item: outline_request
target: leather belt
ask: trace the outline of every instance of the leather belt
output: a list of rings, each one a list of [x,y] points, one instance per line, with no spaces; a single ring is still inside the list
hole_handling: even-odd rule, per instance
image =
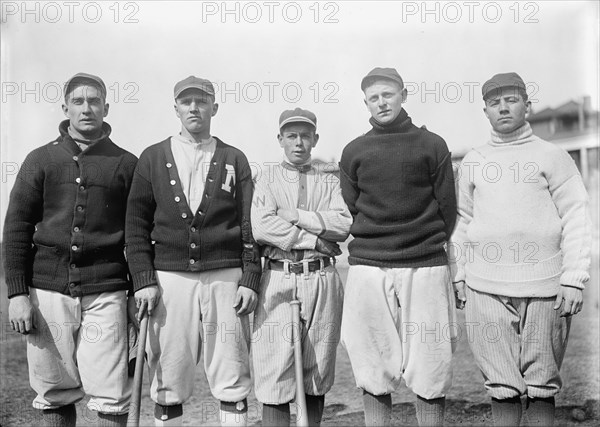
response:
[[[331,265],[331,258],[324,258],[308,261],[308,271],[313,272],[318,271],[330,265]],[[269,269],[277,271],[284,271],[285,261],[275,260],[267,258],[265,264],[265,269]],[[288,262],[289,272],[295,274],[300,274],[304,273],[304,262]]]

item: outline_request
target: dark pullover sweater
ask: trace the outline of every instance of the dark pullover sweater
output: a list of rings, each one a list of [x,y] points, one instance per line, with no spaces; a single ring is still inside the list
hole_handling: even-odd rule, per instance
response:
[[[404,109],[392,123],[384,126],[371,118],[372,129],[348,144],[343,151],[340,163],[342,195],[353,217],[353,222],[350,232],[354,238],[349,245],[349,264],[354,265],[363,265],[398,268],[403,267],[420,267],[444,265],[448,262],[444,246],[451,234],[456,220],[456,199],[453,173],[450,153],[444,140],[437,135],[414,125]]]
[[[203,199],[196,211],[192,212],[183,191],[171,149],[170,138],[149,147],[141,154],[136,170],[128,203],[126,229],[127,256],[135,290],[157,284],[155,270],[167,271],[196,272],[241,266],[244,271],[239,285],[258,290],[261,274],[261,265],[259,249],[252,236],[250,213],[253,191],[253,184],[250,167],[244,153],[216,138],[216,148],[208,170]]]
[[[97,293],[128,289],[130,285],[124,253],[124,236],[126,203],[137,158],[113,143],[109,138],[111,129],[107,122],[103,124],[103,137],[90,145],[83,152],[68,134],[69,121],[65,120],[59,126],[60,135],[56,140],[34,150],[27,156],[20,169],[11,194],[4,227],[3,246],[5,274],[9,297],[29,293],[29,287],[51,290],[76,297]]]

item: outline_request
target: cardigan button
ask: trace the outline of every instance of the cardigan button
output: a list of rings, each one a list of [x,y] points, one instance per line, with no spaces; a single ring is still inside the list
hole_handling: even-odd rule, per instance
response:
[[[78,250],[78,246],[76,245],[72,245],[71,248],[73,251],[77,251]]]
[[[78,176],[75,180],[75,182],[79,184],[81,182],[81,178],[79,177]]]
[[[70,268],[73,269],[77,268],[76,267],[76,264],[72,263],[74,264],[70,264]]]
[[[175,185],[176,183],[176,181],[175,180],[171,180],[170,183],[171,185]]]
[[[177,202],[181,202],[179,201],[181,200],[179,196],[177,196],[173,199]]]
[[[71,283],[68,285],[72,288],[74,288],[76,286],[75,283]]]
[[[191,243],[190,246],[192,249],[196,248],[196,244],[195,243]]]
[[[204,212],[200,210],[199,212],[198,210],[198,214],[201,216],[205,215],[204,214]]]
[[[181,217],[185,219],[186,217],[187,219],[187,214],[186,213],[182,213],[181,216]]]
[[[78,161],[78,156],[75,155],[72,157],[74,161]]]
[[[190,232],[196,232],[196,227],[192,226],[190,230],[192,231]]]
[[[80,228],[76,226],[73,228],[74,233],[75,232],[80,232]]]
[[[83,206],[79,205],[81,206],[77,206],[76,210],[80,212],[83,211]]]
[[[208,181],[212,183],[213,181],[214,183],[214,179],[212,178],[208,178]]]
[[[190,265],[192,265],[196,262],[195,261],[194,259],[190,259],[189,262]]]
[[[166,167],[169,168],[173,167],[172,166],[172,164],[170,163],[166,163]]]

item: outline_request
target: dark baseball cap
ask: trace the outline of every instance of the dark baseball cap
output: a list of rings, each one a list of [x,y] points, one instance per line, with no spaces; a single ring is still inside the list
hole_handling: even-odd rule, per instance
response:
[[[193,88],[197,89],[211,96],[215,96],[215,91],[213,86],[211,82],[206,79],[193,76],[190,76],[182,80],[177,83],[174,88],[174,97],[175,99],[184,91],[188,89]]]
[[[507,73],[503,73],[497,74],[485,82],[482,88],[482,95],[484,101],[492,97],[499,95],[503,89],[509,88],[513,88],[526,98],[527,98],[526,85],[520,76],[514,72],[509,72]]]
[[[64,85],[64,93],[65,99],[69,93],[77,87],[83,85],[87,84],[92,83],[93,86],[97,86],[101,91],[103,97],[105,98],[107,93],[105,84],[101,78],[97,76],[91,74],[85,73],[80,72],[71,77]]]
[[[399,84],[403,89],[404,85],[401,77],[395,68],[387,68],[377,67],[372,70],[362,79],[361,84],[361,90],[363,90],[375,81],[382,79],[386,79],[391,80]]]
[[[317,119],[314,113],[310,111],[299,108],[295,108],[294,110],[287,110],[281,113],[279,120],[279,128],[280,130],[286,125],[290,123],[307,123],[311,125],[316,129],[317,123]]]

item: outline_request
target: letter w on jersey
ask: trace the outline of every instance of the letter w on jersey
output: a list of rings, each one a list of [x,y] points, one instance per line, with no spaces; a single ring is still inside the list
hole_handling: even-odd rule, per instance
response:
[[[230,193],[231,193],[233,189],[235,186],[235,171],[234,166],[227,164],[224,166],[226,167],[227,175],[223,184],[221,188],[226,191]]]

